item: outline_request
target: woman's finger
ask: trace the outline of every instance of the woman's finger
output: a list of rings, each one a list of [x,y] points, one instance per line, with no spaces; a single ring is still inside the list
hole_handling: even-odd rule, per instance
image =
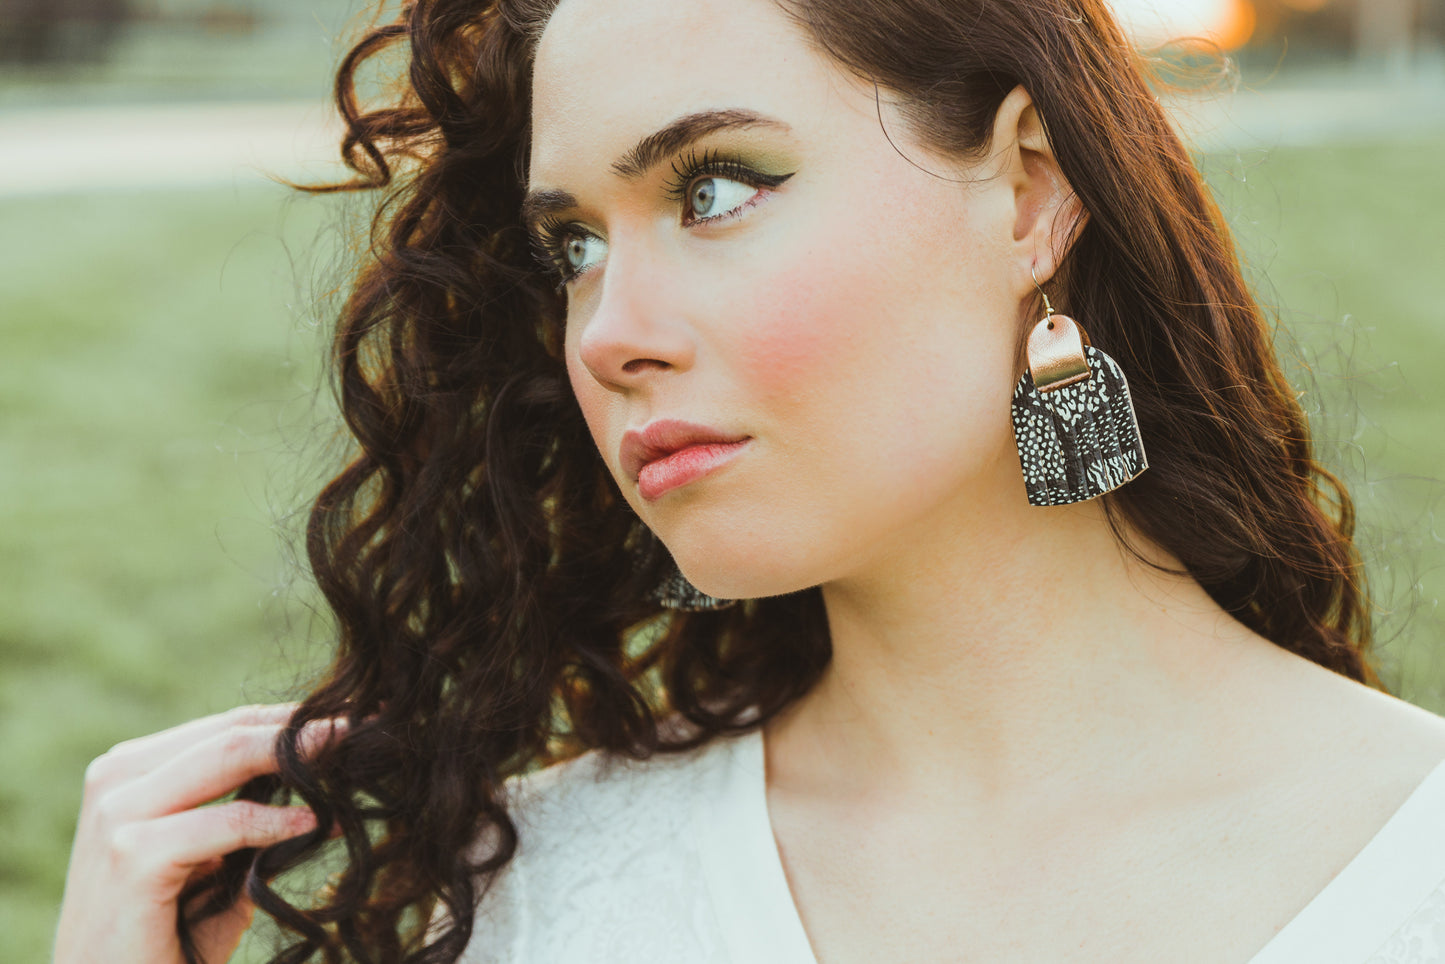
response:
[[[274,751],[277,738],[284,729],[284,723],[254,726],[233,726],[186,748],[148,773],[116,788],[109,793],[103,805],[110,818],[119,821],[161,817],[204,804],[233,791],[253,777],[276,772],[278,765]],[[300,743],[303,755],[309,755],[340,732],[345,724],[330,719],[310,722],[302,729]]]
[[[184,811],[156,819],[129,824],[111,836],[112,865],[124,868],[137,879],[152,881],[164,898],[172,899],[192,876],[196,867],[238,849],[268,846],[313,830],[316,826],[315,815],[308,807],[277,807],[245,801],[233,801],[215,806]]]
[[[241,706],[221,713],[193,720],[159,732],[120,743],[92,761],[86,772],[87,789],[102,790],[153,770],[188,748],[236,726],[284,725],[294,713],[298,703]]]

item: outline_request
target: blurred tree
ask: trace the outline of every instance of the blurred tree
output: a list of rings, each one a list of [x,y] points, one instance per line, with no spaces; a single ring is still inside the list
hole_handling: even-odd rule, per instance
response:
[[[103,59],[130,14],[129,0],[0,0],[0,63],[40,65],[58,65],[95,62]]]
[[[1364,59],[1390,61],[1408,60],[1414,48],[1422,17],[1423,0],[1357,0],[1355,38],[1357,54]]]
[[[1284,44],[1294,52],[1357,57],[1369,61],[1407,61],[1422,42],[1440,43],[1445,36],[1445,0],[1255,0],[1257,22],[1252,46],[1275,50]]]

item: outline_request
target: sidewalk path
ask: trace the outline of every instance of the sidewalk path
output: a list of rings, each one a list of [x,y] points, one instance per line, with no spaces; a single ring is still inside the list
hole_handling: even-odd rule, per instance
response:
[[[114,189],[148,189],[262,183],[267,172],[291,178],[319,180],[339,176],[339,124],[328,104],[308,103],[228,103],[111,107],[72,107],[0,111],[0,197]],[[1176,116],[1194,145],[1205,150],[1246,150],[1388,136],[1393,138],[1445,130],[1445,75],[1404,81],[1364,80],[1339,72],[1308,83],[1281,81],[1232,94],[1173,101]]]
[[[1445,131],[1445,73],[1433,71],[1414,78],[1391,80],[1336,71],[1310,79],[1300,78],[1242,86],[1236,93],[1174,100],[1172,109],[1181,128],[1197,148],[1207,151],[1244,150],[1387,138],[1395,141]]]
[[[269,173],[291,178],[322,179],[339,175],[340,125],[328,105],[317,103],[222,103],[202,104],[50,108],[0,112],[0,196],[35,195],[80,191],[261,184]]]

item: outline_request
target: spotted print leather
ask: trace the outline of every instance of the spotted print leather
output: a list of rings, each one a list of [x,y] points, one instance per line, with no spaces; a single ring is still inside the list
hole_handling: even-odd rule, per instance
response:
[[[1042,506],[1067,504],[1093,498],[1132,480],[1148,466],[1126,380],[1114,359],[1090,345],[1083,346],[1090,370],[1089,378],[1046,393],[1039,393],[1028,370],[1020,378],[1012,397],[1012,419],[1029,503]]]

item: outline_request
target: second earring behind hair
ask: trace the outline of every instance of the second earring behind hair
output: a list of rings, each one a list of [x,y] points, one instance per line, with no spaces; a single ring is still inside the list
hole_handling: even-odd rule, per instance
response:
[[[665,608],[685,612],[705,612],[729,608],[738,602],[733,599],[724,599],[707,595],[691,584],[673,563],[670,573],[654,591],[653,598]]]
[[[1036,506],[1061,505],[1092,499],[1131,481],[1147,468],[1147,461],[1125,375],[1113,358],[1091,345],[1082,327],[1070,317],[1055,314],[1041,287],[1047,316],[1035,325],[1027,340],[1028,368],[1017,383],[1012,399],[1012,421],[1029,503]]]

